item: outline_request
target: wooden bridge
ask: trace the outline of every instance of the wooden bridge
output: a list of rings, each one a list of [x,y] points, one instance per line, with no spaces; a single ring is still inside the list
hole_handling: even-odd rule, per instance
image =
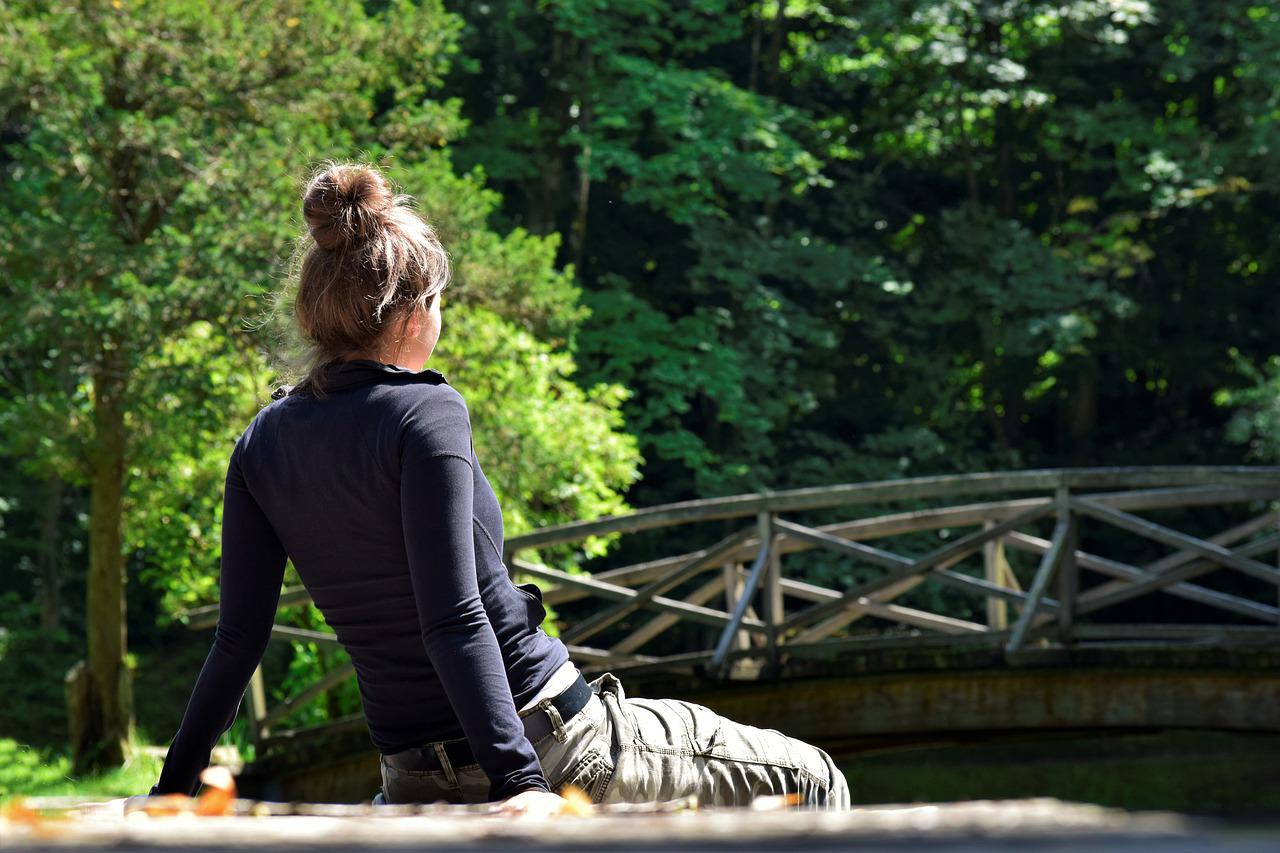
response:
[[[780,728],[838,751],[956,732],[1171,728],[1280,733],[1280,467],[1161,467],[1039,470],[920,478],[743,495],[659,506],[616,517],[546,528],[508,539],[505,557],[511,571],[543,582],[545,602],[576,617],[560,633],[584,671],[614,671],[633,694],[690,697],[743,721]],[[312,799],[367,798],[377,784],[373,751],[359,716],[300,731],[279,726],[292,712],[353,676],[349,663],[271,708],[260,669],[245,699],[259,755],[248,775]],[[678,525],[705,534],[711,543],[694,551],[592,573],[557,569],[540,556],[618,535],[661,534]],[[274,637],[334,644],[333,634],[277,625]],[[306,590],[292,587],[282,593],[282,608],[307,602]],[[216,607],[192,612],[190,627],[213,625]],[[839,583],[815,584],[815,567]],[[1082,542],[1105,546],[1107,555],[1082,547]]]

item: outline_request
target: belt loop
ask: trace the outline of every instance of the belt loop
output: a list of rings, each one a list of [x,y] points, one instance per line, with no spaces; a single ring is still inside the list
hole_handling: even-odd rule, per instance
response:
[[[561,743],[565,743],[567,739],[567,735],[561,714],[549,698],[542,703],[543,709],[547,714],[551,721],[554,735],[557,741]]]
[[[626,700],[625,692],[618,678],[610,672],[605,672],[595,680],[599,685],[598,693],[611,693],[620,700]]]
[[[436,742],[433,746],[436,754],[448,781],[450,787],[456,789],[460,788],[458,780],[442,742]]]
[[[624,705],[626,701],[625,692],[619,679],[611,673],[606,672],[598,678],[599,686],[598,694],[604,704],[613,732],[613,742],[615,746],[624,749],[631,745],[635,740],[635,731]]]

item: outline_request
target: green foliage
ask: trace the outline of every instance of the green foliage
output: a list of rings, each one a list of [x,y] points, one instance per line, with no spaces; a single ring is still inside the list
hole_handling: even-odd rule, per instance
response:
[[[552,524],[624,512],[627,506],[621,494],[635,479],[639,458],[634,438],[622,432],[620,407],[628,394],[620,384],[600,384],[584,389],[571,380],[576,367],[569,354],[556,351],[510,321],[484,308],[463,308],[446,311],[439,351],[432,361],[464,395],[468,403],[477,455],[488,474],[501,502],[508,535]],[[604,543],[587,543],[588,553],[600,554]]]
[[[597,96],[593,105],[596,121],[591,129],[568,133],[564,143],[591,145],[590,176],[601,179],[613,173],[624,183],[623,201],[648,207],[678,225],[694,226],[697,220],[729,218],[734,203],[758,202],[827,182],[819,173],[819,161],[797,138],[804,115],[791,108],[737,87],[714,69],[683,69],[645,57],[608,52],[603,44],[592,48],[598,61],[591,85]],[[646,149],[646,156],[637,156],[637,149]]]
[[[1253,385],[1236,389],[1221,389],[1214,397],[1214,403],[1236,410],[1227,427],[1226,436],[1231,441],[1247,445],[1250,458],[1265,462],[1280,461],[1280,356],[1273,356],[1261,367],[1256,366],[1243,357],[1237,349],[1231,348],[1230,354],[1240,374]]]
[[[50,748],[63,740],[67,728],[62,677],[77,659],[75,638],[66,630],[40,630],[35,616],[14,591],[0,597],[0,610],[4,615],[4,624],[0,626],[0,688],[6,700],[0,704],[0,732],[35,748]]]
[[[378,142],[364,149],[370,159],[385,163],[388,176],[415,199],[417,208],[436,227],[451,258],[452,278],[445,296],[453,306],[477,306],[488,309],[553,347],[565,344],[587,314],[579,302],[580,292],[571,272],[554,267],[559,235],[538,236],[518,227],[500,235],[488,223],[503,199],[485,184],[483,168],[457,173],[450,148],[432,150],[423,146],[428,139],[398,131],[393,135],[382,129]],[[403,121],[416,126],[420,120],[401,117],[416,115],[421,108],[413,103],[398,104],[388,112],[387,122]],[[290,312],[282,309],[275,314],[276,323],[288,327],[293,320]],[[293,295],[290,287],[285,287],[280,308],[287,308]],[[277,324],[276,331],[284,337],[290,332]]]
[[[164,371],[143,370],[139,379],[143,412],[133,433],[135,442],[126,495],[126,548],[141,568],[139,576],[164,592],[163,612],[171,615],[195,604],[209,601],[216,593],[218,557],[220,553],[221,496],[229,452],[267,385],[271,374],[263,366],[241,363],[219,351],[221,337],[210,322],[197,321],[179,338],[167,342],[151,358],[166,365]]]
[[[286,672],[277,684],[272,685],[270,698],[278,702],[295,696],[326,674],[350,663],[349,656],[339,647],[307,641],[291,641],[292,652]],[[280,722],[277,728],[295,728],[318,724],[328,720],[360,713],[361,707],[355,680],[349,678],[314,701],[301,706]],[[309,630],[333,634],[315,604],[309,603],[289,611],[288,623]]]
[[[720,459],[709,445],[709,435],[701,435],[685,427],[685,417],[698,399],[715,400],[721,422],[740,424],[748,407],[745,369],[734,349],[719,345],[720,327],[732,323],[725,309],[707,308],[674,320],[631,292],[620,276],[610,277],[611,288],[594,291],[589,298],[594,323],[577,339],[581,359],[597,366],[593,376],[607,375],[628,386],[645,384],[647,392],[630,413],[630,426],[644,438],[646,455],[655,460],[672,461],[693,472],[718,470]],[[627,334],[616,334],[625,327]]]
[[[1250,2],[1083,0],[1067,3],[876,2],[853,7],[809,2],[730,4],[709,0],[692,11],[680,4],[501,3],[466,9],[465,59],[455,70],[476,127],[458,146],[460,161],[483,160],[508,200],[509,217],[534,216],[564,232],[587,234],[580,272],[593,314],[576,343],[584,381],[621,381],[635,392],[624,409],[648,461],[634,500],[644,503],[871,476],[1047,464],[1104,464],[1109,460],[1209,461],[1224,420],[1203,404],[1232,365],[1210,341],[1231,341],[1256,358],[1271,354],[1255,318],[1274,315],[1275,299],[1258,278],[1275,261],[1265,224],[1274,193],[1266,185],[1280,143],[1275,122],[1280,26],[1276,11]],[[1148,424],[1137,441],[1128,426],[1135,418]],[[483,83],[472,75],[479,60],[490,73]]]
[[[4,768],[0,781],[0,796],[26,793],[64,782],[69,771],[69,762],[64,758],[60,761],[50,759],[39,751],[23,745],[11,739],[0,739],[0,767]]]
[[[134,756],[122,767],[106,773],[77,778],[72,775],[70,760],[63,754],[35,749],[8,738],[0,738],[0,800],[16,796],[75,796],[109,798],[130,796],[149,789],[160,773],[161,759],[147,753],[140,753]]]

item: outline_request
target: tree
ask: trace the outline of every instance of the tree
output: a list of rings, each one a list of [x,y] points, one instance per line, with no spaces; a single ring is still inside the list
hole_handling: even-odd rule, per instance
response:
[[[0,105],[13,139],[7,146],[0,224],[8,250],[1,260],[5,301],[3,358],[13,399],[5,406],[9,425],[33,436],[53,426],[42,453],[90,491],[89,567],[86,598],[88,656],[74,749],[79,769],[120,763],[131,730],[124,611],[125,496],[143,472],[136,464],[150,435],[171,442],[191,422],[226,424],[227,413],[217,409],[244,372],[261,368],[261,359],[238,326],[291,237],[297,173],[320,154],[349,148],[369,122],[375,93],[393,85],[406,64],[425,82],[446,59],[439,49],[451,30],[438,5],[397,3],[380,15],[366,16],[358,2],[116,2],[109,4],[14,2],[0,10]],[[191,364],[165,357],[207,334],[209,323],[228,332],[203,339],[202,367],[224,365],[202,378],[214,394],[189,396]],[[57,373],[43,374],[38,367],[47,358],[71,369],[73,393]]]
[[[1280,355],[1272,356],[1262,367],[1249,363],[1233,347],[1230,354],[1235,361],[1238,372],[1253,385],[1242,388],[1222,389],[1214,397],[1215,404],[1232,408],[1234,412],[1226,433],[1227,439],[1247,446],[1249,459],[1267,462],[1280,461]]]
[[[484,161],[504,195],[510,219],[555,229],[583,245],[572,250],[592,314],[579,341],[580,377],[629,383],[628,425],[639,433],[648,474],[632,497],[647,502],[791,483],[1034,464],[1102,463],[1109,457],[1179,460],[1222,444],[1223,414],[1207,402],[1230,363],[1228,341],[1256,359],[1268,355],[1257,318],[1275,307],[1261,280],[1276,254],[1268,234],[1276,151],[1277,11],[1247,0],[1209,5],[1176,0],[1074,0],[1068,3],[835,2],[553,3],[460,6],[469,24],[453,73],[477,128],[460,144],[460,161]],[[1144,421],[1141,437],[1125,434],[1132,420]]]
[[[164,592],[168,612],[210,600],[215,590],[220,485],[231,444],[271,389],[270,380],[288,381],[292,318],[276,288],[298,233],[296,210],[304,173],[324,157],[381,162],[438,228],[455,261],[450,313],[463,335],[451,349],[492,360],[495,371],[461,358],[458,370],[478,383],[471,402],[476,421],[522,446],[522,453],[493,463],[513,527],[622,510],[621,489],[633,480],[638,459],[633,442],[617,431],[622,388],[602,385],[586,393],[567,379],[574,365],[564,349],[584,315],[571,274],[553,268],[557,238],[491,231],[487,219],[501,198],[483,186],[482,173],[456,174],[446,144],[465,130],[457,102],[437,97],[460,22],[433,3],[337,4],[286,0],[234,4],[171,0],[145,4],[19,3],[0,12],[0,67],[6,72],[0,102],[6,135],[0,232],[15,249],[0,259],[5,300],[16,309],[3,318],[0,375],[10,399],[0,405],[6,454],[26,456],[30,477],[53,473],[91,494],[87,604],[89,651],[73,746],[79,770],[120,762],[130,728],[123,592],[127,564]],[[566,439],[590,445],[598,460],[573,471]],[[520,410],[532,383],[548,398],[537,410]]]
[[[729,492],[776,483],[773,438],[814,405],[812,364],[825,363],[836,340],[813,316],[816,294],[847,283],[850,256],[776,215],[789,197],[825,183],[818,161],[800,138],[809,130],[809,118],[776,98],[781,86],[778,56],[788,21],[759,22],[765,6],[719,1],[697,4],[630,2],[604,5],[557,0],[544,4],[498,3],[459,9],[472,24],[462,43],[468,56],[453,73],[476,125],[459,149],[460,162],[481,162],[505,196],[513,221],[566,235],[564,256],[585,284],[592,315],[576,342],[584,383],[624,381],[637,392],[627,404],[628,426],[639,435],[648,475],[632,496],[644,502]],[[748,26],[769,29],[764,47],[747,58],[734,55]],[[781,393],[754,393],[761,386],[788,389]]]

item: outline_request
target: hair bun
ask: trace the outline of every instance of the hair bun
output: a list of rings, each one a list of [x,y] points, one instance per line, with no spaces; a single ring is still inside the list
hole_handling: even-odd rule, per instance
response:
[[[303,214],[313,238],[321,249],[339,251],[361,244],[377,233],[385,225],[385,212],[393,206],[395,196],[384,177],[375,169],[363,165],[333,164],[312,178],[303,197]]]

